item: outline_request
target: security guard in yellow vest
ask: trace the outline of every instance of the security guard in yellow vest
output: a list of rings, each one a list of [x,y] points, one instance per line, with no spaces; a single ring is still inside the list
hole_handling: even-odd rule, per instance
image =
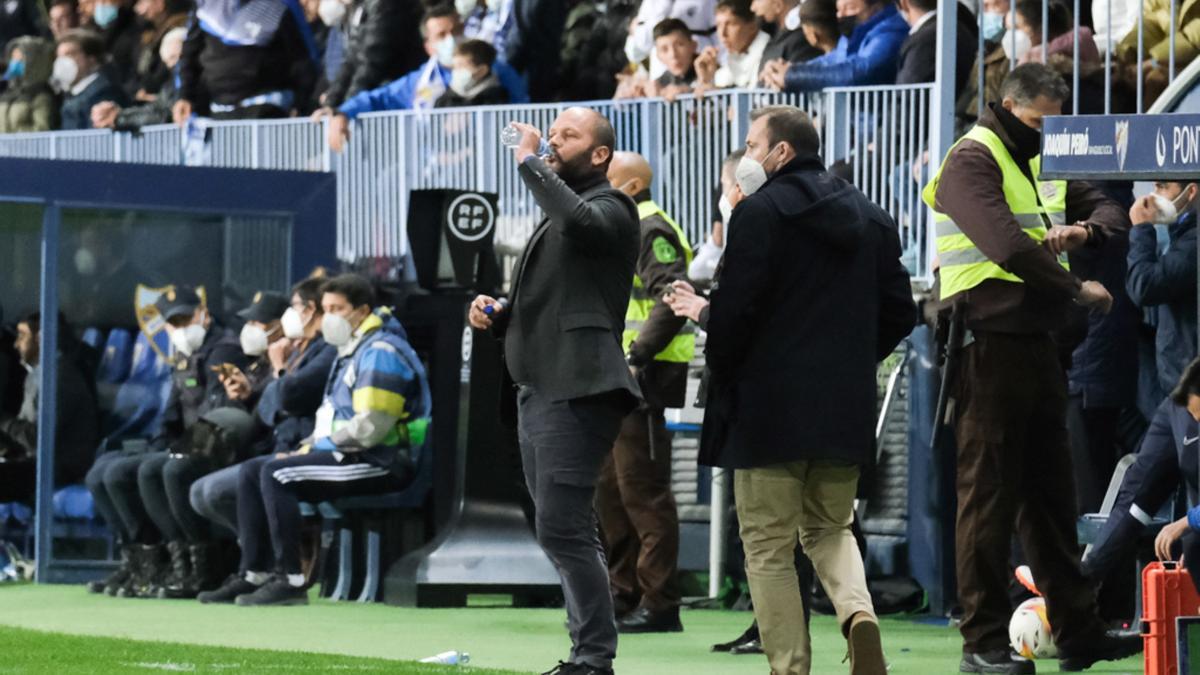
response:
[[[650,198],[651,168],[644,158],[634,153],[615,153],[607,175],[611,184],[631,196],[638,205],[641,228],[641,244],[631,299],[627,310],[624,345],[628,361],[639,381],[646,403],[626,417],[597,485],[596,506],[605,543],[618,626],[621,632],[675,632],[683,630],[679,620],[680,593],[675,583],[679,540],[679,522],[671,487],[671,436],[665,425],[664,408],[684,406],[688,365],[694,355],[694,336],[688,324],[659,300],[672,282],[685,279],[693,253],[681,228]]]
[[[1008,596],[1010,543],[1015,528],[1038,587],[1047,599],[1048,616],[1064,671],[1082,670],[1099,661],[1123,658],[1141,650],[1135,639],[1107,634],[1098,615],[1094,591],[1080,571],[1075,526],[1075,489],[1066,428],[1067,382],[1052,333],[1062,328],[1075,305],[1107,313],[1113,299],[1101,284],[1072,277],[1064,254],[1084,246],[1100,246],[1112,232],[1130,227],[1122,208],[1087,183],[1040,180],[1041,118],[1059,114],[1069,92],[1060,75],[1040,64],[1027,64],[1012,70],[1001,87],[1002,103],[992,104],[974,127],[953,147],[923,194],[934,213],[941,300],[955,304],[967,330],[950,393],[956,423],[958,512],[956,546],[958,592],[965,612],[960,628],[964,641],[961,673],[1035,673],[1033,663],[1011,655],[1007,629],[1012,610]]]

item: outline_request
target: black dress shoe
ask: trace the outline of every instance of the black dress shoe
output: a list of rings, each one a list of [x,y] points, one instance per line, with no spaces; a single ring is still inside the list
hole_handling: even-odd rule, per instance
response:
[[[657,633],[682,632],[683,628],[680,621],[678,608],[661,612],[653,612],[645,608],[638,608],[622,619],[617,622],[618,633]]]
[[[1077,672],[1082,671],[1101,661],[1118,661],[1143,652],[1144,642],[1140,634],[1129,631],[1108,631],[1101,638],[1083,641],[1084,650],[1059,649],[1060,669],[1064,672]]]
[[[746,643],[759,641],[759,631],[756,621],[746,630],[739,637],[732,641],[713,645],[711,649],[714,652],[730,652],[735,648]]]
[[[996,673],[1016,675],[1036,675],[1036,670],[1033,662],[1017,655],[1006,649],[1000,649],[979,653],[964,653],[960,665],[960,672],[967,673]]]
[[[740,644],[730,649],[729,653],[733,655],[740,655],[763,654],[764,652],[760,639],[753,639]]]
[[[573,663],[569,663],[560,661],[554,668],[541,675],[614,675],[614,671],[610,668],[601,668],[587,664]]]

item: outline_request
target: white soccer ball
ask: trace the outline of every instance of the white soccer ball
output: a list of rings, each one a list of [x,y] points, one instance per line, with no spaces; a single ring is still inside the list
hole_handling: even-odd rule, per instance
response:
[[[1053,641],[1051,627],[1047,617],[1045,601],[1041,596],[1024,602],[1016,609],[1010,621],[1009,628],[1010,641],[1015,653],[1029,659],[1054,659],[1059,653]]]

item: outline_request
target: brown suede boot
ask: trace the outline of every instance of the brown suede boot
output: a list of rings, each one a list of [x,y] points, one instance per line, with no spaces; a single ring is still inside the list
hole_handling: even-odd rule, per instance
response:
[[[882,648],[880,628],[876,618],[860,611],[852,616],[847,636],[851,675],[886,675],[887,667]]]

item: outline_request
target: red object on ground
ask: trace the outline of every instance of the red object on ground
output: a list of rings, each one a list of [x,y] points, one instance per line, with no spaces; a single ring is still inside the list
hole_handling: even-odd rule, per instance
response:
[[[1174,562],[1152,562],[1143,569],[1143,621],[1142,634],[1145,642],[1144,661],[1144,675],[1179,675],[1177,650],[1176,617],[1200,615],[1200,594],[1187,571]]]

